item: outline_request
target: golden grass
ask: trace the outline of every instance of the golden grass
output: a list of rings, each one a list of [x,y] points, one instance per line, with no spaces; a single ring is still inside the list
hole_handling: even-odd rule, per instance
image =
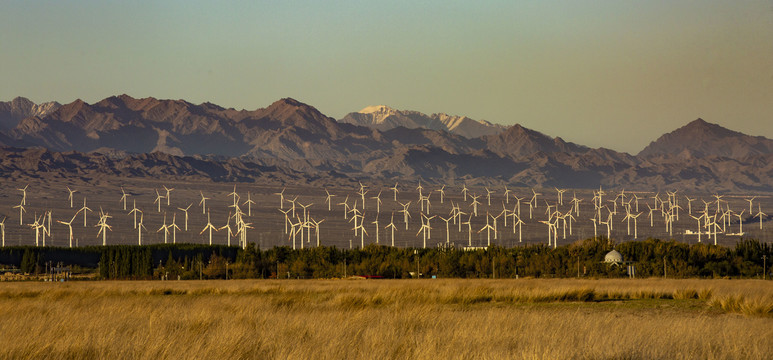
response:
[[[383,280],[231,281],[20,283],[3,284],[0,288],[0,358],[90,359],[121,358],[159,359],[166,358],[401,359],[467,358],[472,359],[579,359],[766,358],[773,352],[771,310],[773,287],[770,282],[750,280],[519,280]]]

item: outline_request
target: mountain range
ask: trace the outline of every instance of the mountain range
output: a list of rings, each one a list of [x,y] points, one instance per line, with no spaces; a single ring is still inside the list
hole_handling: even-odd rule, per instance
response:
[[[80,100],[62,106],[55,102],[37,105],[22,97],[0,104],[0,145],[4,146],[0,160],[0,174],[4,177],[40,176],[41,172],[55,176],[124,176],[192,178],[217,181],[318,181],[322,179],[378,178],[391,181],[417,179],[450,183],[461,181],[470,184],[506,183],[515,186],[594,188],[600,187],[651,190],[678,188],[690,191],[773,191],[773,139],[746,135],[698,119],[654,141],[636,156],[607,149],[594,149],[516,125],[507,127],[465,117],[397,110],[382,105],[369,107],[336,120],[323,114],[311,106],[290,98],[278,100],[266,108],[251,110],[228,109],[210,103],[194,104],[182,100],[138,99],[120,94],[90,105]]]

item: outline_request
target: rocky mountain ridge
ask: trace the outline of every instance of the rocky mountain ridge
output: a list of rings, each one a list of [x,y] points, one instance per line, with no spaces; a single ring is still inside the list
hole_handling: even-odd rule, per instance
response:
[[[339,122],[374,128],[383,131],[393,129],[397,127],[414,128],[421,128],[445,131],[468,138],[475,138],[488,135],[495,135],[505,130],[505,126],[494,124],[484,120],[474,120],[465,116],[456,116],[439,113],[428,115],[416,111],[402,110],[397,110],[384,105],[366,107],[358,112],[353,112],[346,115]]]
[[[55,101],[37,104],[26,98],[22,97],[16,97],[10,101],[4,102],[0,102],[0,131],[11,129],[17,126],[22,119],[35,116],[46,116],[62,105]]]

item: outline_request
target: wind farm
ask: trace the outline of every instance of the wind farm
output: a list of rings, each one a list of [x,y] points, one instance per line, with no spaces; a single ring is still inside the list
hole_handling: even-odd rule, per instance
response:
[[[773,97],[773,25],[770,2],[458,2],[198,2],[181,6],[164,2],[7,2],[0,12],[2,83],[0,90],[0,344],[0,358],[21,359],[766,359],[772,355],[773,281]]]
[[[322,190],[301,186],[249,184],[229,184],[181,182],[174,183],[175,198],[168,201],[155,182],[143,180],[95,189],[69,193],[67,187],[41,183],[23,184],[36,191],[27,195],[10,192],[2,194],[0,206],[5,222],[6,246],[29,246],[35,244],[34,230],[46,230],[48,246],[68,246],[72,239],[82,246],[106,244],[117,245],[136,244],[138,215],[147,228],[167,230],[143,233],[144,244],[179,243],[210,244],[210,232],[219,230],[211,223],[235,223],[242,247],[251,242],[262,248],[292,245],[287,226],[292,223],[305,230],[304,246],[315,246],[307,236],[313,230],[321,245],[343,248],[358,247],[374,244],[393,246],[368,224],[381,228],[385,224],[402,225],[394,235],[394,246],[402,248],[424,248],[450,245],[459,248],[513,247],[531,244],[564,245],[600,236],[616,242],[639,241],[649,238],[671,239],[689,244],[709,242],[730,247],[743,238],[754,238],[768,243],[772,229],[767,224],[772,218],[763,211],[773,206],[773,196],[762,194],[684,194],[677,189],[665,193],[604,189],[574,189],[573,200],[561,202],[561,196],[543,199],[538,197],[549,189],[517,187],[513,185],[491,186],[457,185],[403,180],[399,193],[391,183],[330,184]],[[72,223],[72,233],[65,227],[52,228],[41,223],[49,214],[54,221]],[[430,222],[436,215],[442,222],[443,236],[431,236],[431,230],[439,226]],[[431,193],[441,190],[444,202],[431,201]],[[525,198],[529,198],[530,216],[520,210]],[[212,244],[226,244],[225,238],[212,236]],[[476,231],[469,233],[462,228],[463,219]],[[636,212],[637,204],[646,206],[647,211]],[[678,215],[683,205],[688,205],[687,214]],[[195,202],[203,212],[191,211]],[[80,208],[70,207],[71,202],[84,204]],[[383,191],[391,191],[393,196],[382,197]],[[370,190],[379,194],[366,196]],[[747,211],[751,202],[754,212]]]

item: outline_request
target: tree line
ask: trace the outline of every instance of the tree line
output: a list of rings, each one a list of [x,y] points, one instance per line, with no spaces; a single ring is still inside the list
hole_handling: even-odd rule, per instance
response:
[[[450,248],[417,249],[369,245],[362,249],[339,249],[335,247],[318,247],[296,250],[284,246],[261,250],[252,243],[244,249],[219,245],[167,244],[140,246],[119,245],[76,248],[36,247],[8,247],[0,249],[0,264],[31,274],[44,272],[47,264],[71,266],[81,272],[96,272],[101,279],[161,279],[288,278],[331,278],[347,276],[364,276],[384,278],[438,277],[449,278],[581,277],[602,278],[628,276],[629,266],[633,266],[637,277],[713,278],[718,277],[760,277],[771,253],[771,245],[752,239],[742,239],[733,248],[706,244],[688,244],[671,240],[651,239],[618,243],[602,238],[593,238],[554,248],[543,245],[527,245],[511,248],[495,247],[473,250]],[[615,265],[604,263],[604,257],[612,248],[622,253],[624,263]]]

